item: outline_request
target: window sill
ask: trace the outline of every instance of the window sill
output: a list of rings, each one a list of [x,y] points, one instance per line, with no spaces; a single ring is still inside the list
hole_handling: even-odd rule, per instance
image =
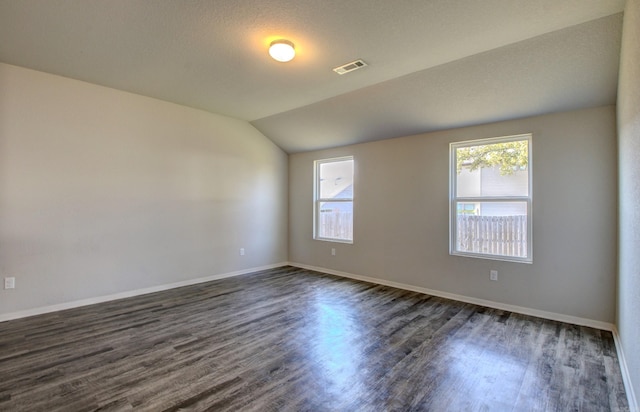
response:
[[[471,258],[476,258],[480,259],[500,261],[517,263],[533,264],[532,258],[522,258],[507,256],[498,255],[480,254],[476,253],[456,252],[450,252],[450,256],[455,256]]]
[[[353,244],[354,243],[353,240],[334,239],[332,238],[323,238],[317,237],[313,240],[328,242],[337,243],[349,244]]]

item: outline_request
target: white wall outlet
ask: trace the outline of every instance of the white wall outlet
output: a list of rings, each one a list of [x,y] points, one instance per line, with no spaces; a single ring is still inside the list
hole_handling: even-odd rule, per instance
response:
[[[334,256],[336,255],[336,250],[335,248],[331,248],[331,255]]]
[[[498,279],[498,271],[496,270],[491,270],[490,273],[490,280],[495,281],[499,280]]]
[[[240,248],[239,250],[239,254],[240,256],[244,256],[245,254],[245,250],[244,248]]]
[[[15,277],[5,277],[4,280],[4,289],[15,289]]]

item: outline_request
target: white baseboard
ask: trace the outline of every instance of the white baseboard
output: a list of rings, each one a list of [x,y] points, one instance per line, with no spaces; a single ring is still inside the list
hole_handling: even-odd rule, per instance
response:
[[[0,314],[0,322],[33,316],[48,313],[69,309],[120,299],[131,297],[182,287],[246,274],[279,267],[286,266],[288,262],[280,262],[280,263],[251,268],[237,271],[188,280],[145,288],[122,292],[114,294],[90,298],[58,304],[40,307],[21,311],[4,314]]]
[[[312,266],[289,261],[289,265],[305,269],[317,271],[353,279],[397,288],[468,303],[527,315],[583,326],[591,327],[602,330],[613,331],[615,327],[614,324],[605,322],[545,311],[524,307],[486,300],[415,286],[387,280],[365,276],[319,267]]]
[[[274,264],[177,282],[103,296],[85,299],[10,313],[0,315],[1,322],[43,314],[120,299],[131,297],[227,278],[280,267],[288,265],[305,269],[331,274],[342,277],[378,284],[478,305],[548,319],[610,331],[613,335],[621,370],[622,377],[630,407],[630,412],[640,412],[631,381],[629,372],[618,332],[614,324],[534,309],[439,291],[387,280],[365,276],[319,267],[292,262],[282,262]]]
[[[614,327],[614,330],[612,331],[616,348],[622,376],[623,381],[629,404],[630,412],[640,412],[640,408],[633,387],[631,383],[631,379],[628,367],[626,361],[623,348],[620,341],[620,337],[617,328]]]
[[[289,265],[305,269],[331,274],[338,276],[397,288],[449,299],[512,312],[578,325],[591,327],[612,332],[620,366],[623,381],[630,409],[630,412],[640,412],[636,396],[635,395],[625,357],[616,326],[610,323],[539,310],[535,309],[512,305],[434,290],[401,283],[397,282],[349,273],[325,268],[302,264],[294,262],[289,262]]]

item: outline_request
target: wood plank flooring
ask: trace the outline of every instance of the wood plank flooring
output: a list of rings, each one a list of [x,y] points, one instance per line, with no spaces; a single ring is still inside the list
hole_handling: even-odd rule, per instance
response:
[[[283,268],[24,319],[0,323],[0,411],[8,411],[380,411],[624,411],[628,409],[612,335],[608,332],[511,313],[290,267]]]

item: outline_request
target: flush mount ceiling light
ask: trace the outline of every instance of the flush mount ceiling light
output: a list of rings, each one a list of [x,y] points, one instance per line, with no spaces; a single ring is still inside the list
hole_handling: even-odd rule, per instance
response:
[[[288,40],[280,39],[272,42],[269,48],[269,53],[272,58],[280,62],[287,62],[293,59],[295,55],[295,51],[294,44]]]

